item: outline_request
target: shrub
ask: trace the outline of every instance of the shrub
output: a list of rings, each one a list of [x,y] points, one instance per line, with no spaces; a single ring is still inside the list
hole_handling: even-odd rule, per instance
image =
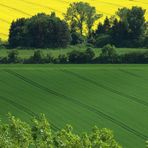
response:
[[[129,53],[122,55],[122,63],[148,63],[148,52],[141,53],[139,52],[131,52],[133,53]]]
[[[84,51],[85,55],[86,59],[85,57],[86,61],[84,62],[89,63],[91,63],[93,59],[95,56],[95,54],[92,48],[88,47],[90,48],[87,48],[85,52]]]
[[[53,58],[51,54],[49,53],[48,53],[45,58],[44,61],[44,63],[53,63]]]
[[[18,59],[19,52],[18,51],[14,49],[15,50],[12,50],[8,52],[7,63],[21,63],[21,59],[19,57]],[[3,60],[4,60],[4,59],[3,58]]]
[[[76,50],[74,50],[69,53],[68,54],[68,61],[71,63],[79,63],[80,61],[80,56],[81,52]]]
[[[59,55],[58,57],[59,63],[64,64],[68,63],[68,59],[66,55],[62,54],[64,55]]]
[[[111,42],[111,36],[106,34],[102,34],[98,36],[97,35],[95,46],[100,48],[101,46],[101,48],[107,44],[110,44]]]
[[[118,56],[116,52],[115,47],[109,44],[105,45],[101,50],[101,53],[99,59],[101,63],[114,63],[118,62]]]
[[[95,126],[90,133],[86,133],[82,134],[79,135],[74,133],[73,130],[72,126],[68,125],[66,125],[66,127],[62,129],[57,129],[56,131],[52,130],[50,124],[44,114],[33,118],[31,124],[26,123],[15,117],[11,115],[9,115],[9,121],[8,123],[4,123],[0,122],[0,147],[5,148],[9,148],[7,147],[14,148],[12,147],[23,148],[35,147],[38,148],[46,148],[50,147],[59,148],[97,148],[102,148],[106,147],[113,148],[121,148],[121,146],[117,143],[111,130],[105,128],[103,129],[99,129],[99,128]]]
[[[71,63],[75,63],[73,64],[80,63],[91,63],[95,55],[94,51],[90,48],[89,48],[85,51],[81,51],[73,50],[72,52],[68,53],[68,61]]]
[[[44,56],[41,50],[35,50],[33,56],[32,55],[29,60],[32,64],[33,63],[37,64],[44,63]]]

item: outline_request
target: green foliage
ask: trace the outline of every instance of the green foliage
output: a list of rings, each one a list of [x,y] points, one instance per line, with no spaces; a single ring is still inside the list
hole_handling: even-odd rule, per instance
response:
[[[8,53],[8,58],[7,59],[8,63],[19,63],[20,61],[18,57],[19,52],[18,51],[18,50],[13,49],[15,50],[10,50]]]
[[[20,119],[16,118],[10,114],[8,116],[9,122],[10,123],[6,124],[1,123],[0,128],[0,147],[7,148],[25,148],[30,146],[32,141],[31,130],[30,126],[25,122],[22,122]]]
[[[3,41],[0,37],[0,49],[2,49],[6,48],[8,43],[6,42],[8,41]]]
[[[22,18],[12,22],[10,29],[9,38],[9,46],[10,48],[21,47],[31,47],[36,48],[61,47],[65,47],[69,44],[70,40],[70,33],[68,27],[68,26],[65,21],[61,20],[60,18],[56,17],[55,13],[51,13],[51,15],[47,15],[43,13],[40,13],[28,19],[26,19]]]
[[[17,19],[17,20],[12,22],[10,27],[9,36],[8,43],[9,41],[9,47],[13,48],[18,47],[22,47],[24,46],[25,48],[25,30],[26,32],[25,27],[26,19],[24,18],[19,18],[21,19]]]
[[[107,34],[102,34],[98,35],[95,42],[95,46],[97,47],[101,47],[101,48],[107,44],[110,44],[111,42],[111,36]]]
[[[102,56],[107,56],[111,57],[117,54],[116,53],[115,47],[109,44],[105,45],[102,49],[101,57]]]
[[[121,8],[112,16],[110,18],[106,17],[103,23],[99,23],[96,30],[94,30],[94,26],[96,21],[102,17],[102,14],[97,14],[96,8],[85,2],[74,2],[69,5],[67,11],[64,15],[65,20],[61,20],[60,18],[56,16],[55,11],[48,15],[44,13],[40,13],[32,17],[27,19],[23,18],[18,19],[12,22],[10,29],[9,36],[9,48],[20,48],[25,47],[30,48],[28,47],[37,48],[56,48],[61,47],[65,48],[70,42],[72,45],[81,44],[91,44],[97,47],[101,47],[101,48],[107,44],[113,44],[117,47],[148,47],[147,39],[148,33],[148,24],[145,19],[146,10],[142,8],[137,6],[133,6],[132,8],[127,8],[125,7]]]
[[[68,125],[65,128],[58,131],[52,131],[49,123],[45,115],[42,115],[38,117],[33,118],[31,126],[25,122],[22,122],[20,119],[16,118],[10,114],[9,115],[9,123],[5,124],[1,123],[0,126],[0,147],[7,148],[11,147],[12,148],[29,148],[30,146],[34,146],[37,148],[62,148],[60,147],[67,148],[96,148],[96,147],[100,148],[104,148],[108,147],[113,148],[121,148],[121,147],[115,140],[112,131],[111,131],[107,129],[99,129],[95,127],[90,134],[84,134],[81,136],[75,134],[74,135],[72,126]]]
[[[44,56],[41,50],[36,50],[35,49],[34,54],[30,59],[29,58],[30,62],[35,63],[43,63],[43,60]]]
[[[50,125],[45,116],[46,115],[41,115],[41,116],[34,118],[32,122],[33,123],[32,126],[32,132],[33,142],[37,148],[45,148],[52,147],[53,145],[53,140],[51,130]]]
[[[148,63],[148,52],[141,53],[137,52],[130,52],[132,53],[125,54],[121,56],[122,62],[125,63],[144,63],[142,64]]]
[[[63,54],[64,55],[60,54],[58,57],[59,63],[64,64],[68,63],[68,57],[67,56]]]
[[[113,36],[117,34],[118,32],[118,36],[116,38],[115,42],[118,42],[118,45],[124,46],[124,43],[126,47],[139,47],[144,46],[143,43],[142,38],[144,35],[144,34],[146,27],[146,23],[144,15],[145,15],[145,10],[140,7],[132,7],[131,9],[125,8],[119,9],[117,13],[120,18],[120,21],[116,24],[116,28],[115,25],[113,31]],[[114,33],[115,30],[116,33]]]
[[[129,31],[130,38],[131,40],[135,39],[139,39],[139,37],[144,35],[144,32],[146,28],[145,27],[146,24],[144,15],[145,15],[146,10],[145,10],[140,7],[135,7],[137,6],[133,7],[132,8],[127,15],[127,21],[130,32]]]
[[[15,116],[9,115],[9,124],[8,129],[10,141],[12,145],[13,148],[13,146],[15,147],[19,147],[24,148],[29,147],[29,146],[32,140],[31,131],[31,130],[30,126],[25,122],[23,122],[19,119],[14,117]]]
[[[103,23],[104,24],[99,23],[96,32],[95,30],[96,45],[97,47],[101,47],[101,46],[105,42],[106,44],[108,43],[112,44],[111,43],[118,47],[145,47],[145,37],[146,39],[145,33],[147,29],[146,30],[146,25],[147,23],[145,19],[145,10],[140,7],[137,7],[135,6],[130,9],[125,7],[120,9],[116,12],[116,16],[117,14],[118,18],[106,18]],[[109,38],[105,38],[106,35],[110,36],[110,40]]]
[[[32,53],[30,52],[31,57],[25,57],[25,58],[20,56],[21,51],[20,50],[18,54],[18,50],[9,50],[8,55],[4,57],[0,57],[0,63],[3,64],[14,63],[33,64],[44,64],[48,63],[59,64],[66,64],[71,63],[75,64],[80,63],[86,64],[87,63],[148,63],[148,53],[146,49],[123,49],[122,48],[122,52],[119,52],[120,49],[119,48],[115,49],[115,47],[109,44],[106,45],[102,47],[104,48],[97,50],[99,49],[95,49],[88,46],[86,50],[82,49],[78,50],[73,50],[70,52],[64,52],[63,53],[62,48],[60,52],[57,56],[52,55],[51,52],[49,52],[42,50],[32,50]],[[81,46],[77,46],[77,48],[81,48]],[[97,55],[97,51],[98,53],[100,55]],[[126,52],[124,51],[127,50]]]
[[[84,42],[84,38],[79,34],[81,33],[73,32],[71,34],[71,44],[73,45],[80,44]]]
[[[104,63],[116,63],[117,62],[117,58],[118,56],[116,52],[115,47],[109,44],[105,45],[101,50],[102,50],[99,59],[100,57],[100,61]]]
[[[96,12],[96,8],[89,5],[91,4],[84,2],[73,2],[75,3],[71,3],[65,15],[65,20],[70,24],[71,28],[72,31],[74,29],[71,27],[75,27],[75,31],[77,31],[78,29],[78,31],[81,35],[82,36],[85,31],[85,26],[87,26],[88,34],[88,36],[90,36],[92,32],[92,28],[94,24],[96,21],[97,20],[101,17],[103,16],[101,14],[97,14]]]
[[[68,53],[68,59],[69,63],[91,63],[92,62],[95,55],[94,51],[90,48],[89,48],[84,51],[73,50],[72,52]]]

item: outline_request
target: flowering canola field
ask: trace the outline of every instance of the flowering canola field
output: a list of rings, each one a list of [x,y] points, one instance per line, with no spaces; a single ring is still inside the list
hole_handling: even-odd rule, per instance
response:
[[[0,38],[5,39],[7,39],[10,26],[10,23],[14,20],[21,17],[29,17],[39,12],[51,13],[49,12],[54,11],[55,11],[58,16],[62,17],[66,10],[69,4],[73,2],[76,2],[76,0],[6,0],[0,0]],[[104,16],[104,18],[107,14],[109,16],[113,15],[118,8],[125,7],[140,6],[144,8],[144,9],[148,9],[148,1],[146,0],[116,0],[112,1],[108,0],[85,0],[85,2],[87,2],[96,7],[98,13],[102,13]],[[148,19],[148,12],[146,12],[146,19]]]

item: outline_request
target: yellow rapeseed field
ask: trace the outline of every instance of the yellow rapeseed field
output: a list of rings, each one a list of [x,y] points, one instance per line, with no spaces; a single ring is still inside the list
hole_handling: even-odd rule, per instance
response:
[[[49,12],[54,11],[56,12],[58,16],[62,17],[63,14],[66,10],[70,2],[76,2],[76,0],[0,0],[0,38],[5,39],[7,39],[10,25],[11,21],[21,17],[29,17],[39,12],[51,13]],[[117,9],[123,7],[142,6],[143,8],[148,10],[148,0],[103,0],[85,0],[86,1],[84,2],[89,2],[89,3],[97,8],[97,12],[99,13],[103,13],[105,18],[106,15],[113,15]],[[146,18],[148,21],[148,11],[146,14]],[[84,1],[84,0],[82,0],[80,1]]]

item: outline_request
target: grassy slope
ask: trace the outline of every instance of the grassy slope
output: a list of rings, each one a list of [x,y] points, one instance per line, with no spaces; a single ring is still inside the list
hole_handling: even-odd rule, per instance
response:
[[[147,124],[148,122],[148,118],[146,118],[148,114],[148,96],[147,92],[148,82],[147,76],[148,72],[148,65],[55,65],[0,65],[0,111],[2,118],[9,111],[27,121],[31,114],[41,113],[41,112],[45,113],[52,123],[59,127],[61,127],[67,123],[72,124],[77,131],[77,132],[89,130],[93,125],[97,125],[100,127],[106,127],[114,130],[116,137],[123,146],[127,148],[133,147],[138,148],[144,147],[145,141],[142,137],[147,136],[148,130]]]
[[[63,16],[63,14],[66,10],[69,4],[69,3],[79,1],[81,0],[43,0],[45,1],[38,0],[14,0],[8,1],[4,0],[0,0],[0,11],[1,9],[0,18],[0,38],[7,39],[7,36],[9,29],[11,21],[21,17],[29,17],[39,12],[44,12],[49,14],[52,11],[56,11],[57,15],[61,17]],[[144,9],[148,9],[148,3],[146,3],[146,0],[116,0],[112,1],[106,0],[85,0],[85,2],[87,2],[96,7],[98,13],[101,13],[105,16],[103,17],[104,19],[106,15],[110,16],[113,15],[118,8],[125,7],[140,6],[144,8]],[[146,19],[148,19],[148,13],[146,13]]]
[[[79,50],[83,51],[86,50],[87,47],[79,46],[71,46],[65,49],[42,49],[44,55],[50,54],[54,56],[54,57],[58,57],[59,54],[66,54],[71,51],[74,50]],[[117,49],[117,53],[122,54],[132,52],[143,52],[148,51],[148,49],[132,48],[117,48],[116,51]],[[33,49],[22,49],[18,50],[19,52],[19,57],[23,58],[27,58],[33,55],[34,51]],[[10,50],[4,49],[0,49],[0,57],[4,57],[8,55],[8,51]],[[96,55],[99,55],[100,51],[100,49],[98,48],[94,48],[94,51]]]

